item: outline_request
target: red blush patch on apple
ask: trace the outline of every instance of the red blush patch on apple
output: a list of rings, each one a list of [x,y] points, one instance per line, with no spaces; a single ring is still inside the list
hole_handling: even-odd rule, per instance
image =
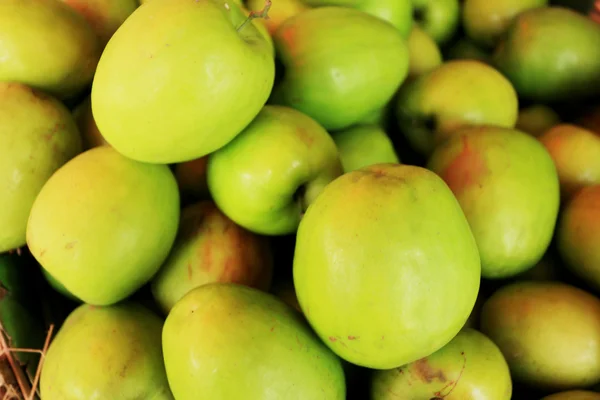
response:
[[[462,150],[452,161],[446,168],[442,177],[454,193],[458,193],[474,186],[481,188],[483,179],[489,172],[489,170],[482,156],[472,148],[466,136],[462,136]]]

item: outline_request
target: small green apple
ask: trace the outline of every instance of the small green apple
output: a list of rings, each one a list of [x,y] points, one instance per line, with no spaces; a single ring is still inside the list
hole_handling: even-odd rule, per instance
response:
[[[412,30],[408,39],[409,57],[409,71],[408,75],[411,79],[428,72],[438,67],[443,61],[442,55],[439,47],[435,41],[421,28],[417,25],[415,25]]]
[[[301,0],[305,3],[313,7],[326,6],[332,6],[351,7],[382,19],[394,25],[401,33],[404,38],[408,40],[413,24],[413,10],[411,2],[406,0],[399,1],[397,0]]]
[[[26,244],[26,227],[32,206],[41,189],[54,172],[80,152],[82,147],[81,140],[77,127],[68,109],[55,98],[22,84],[16,83],[0,82],[0,194],[0,253],[20,248]]]
[[[600,184],[600,135],[572,124],[563,123],[555,126],[539,137],[540,142],[545,146],[555,163],[560,181],[562,195],[565,199],[584,186]]]
[[[303,399],[346,400],[346,391],[344,373],[340,360],[322,343],[299,313],[273,295],[250,287],[228,283],[211,283],[192,290],[177,303],[169,314],[164,325],[162,340],[167,377],[174,396],[178,400],[219,399]]]
[[[46,400],[103,399],[135,399],[174,400],[168,384],[164,363],[161,343],[162,321],[159,317],[139,304],[131,302],[124,302],[117,305],[106,307],[98,307],[85,304],[79,306],[69,315],[51,343],[45,356],[41,374],[40,387],[42,398]]]
[[[273,36],[280,25],[289,18],[309,9],[309,8],[302,0],[272,0],[272,4],[268,14],[268,19],[263,20],[266,27],[270,35]],[[263,9],[266,0],[246,0],[247,8],[254,11]]]
[[[455,131],[461,127],[479,125],[493,125],[510,128],[514,127],[518,114],[518,100],[516,92],[509,81],[491,66],[475,60],[454,60],[445,62],[435,69],[404,85],[400,90],[396,105],[396,115],[401,130],[415,150],[424,155],[430,154],[433,149]]]
[[[462,22],[466,35],[477,44],[485,48],[493,48],[506,31],[508,27],[517,15],[526,10],[548,6],[548,0],[497,0],[493,1],[487,0],[465,0],[462,6]]]
[[[295,232],[304,212],[328,183],[343,172],[336,145],[328,132],[313,119],[299,111],[288,107],[269,105],[264,107],[255,120],[230,143],[209,156],[207,178],[209,190],[217,206],[236,223],[253,232],[270,235],[281,235]]]
[[[93,30],[83,17],[63,2],[55,0],[1,0],[0,5],[0,76],[0,81],[11,82],[19,82],[44,91],[61,99],[70,98],[78,94],[92,82],[101,51],[99,40]]]
[[[445,60],[476,60],[492,65],[492,53],[482,48],[466,37],[461,37],[447,47],[445,54]]]
[[[339,356],[352,364],[373,369],[389,369],[401,366],[427,356],[447,344],[464,326],[476,301],[480,283],[480,262],[477,247],[465,216],[452,192],[439,176],[424,168],[394,163],[374,165],[346,173],[330,183],[308,209],[299,226],[294,254],[293,277],[298,301],[308,321],[323,341]]]
[[[521,98],[544,103],[566,100],[573,101],[600,94],[600,25],[588,18],[569,9],[558,7],[545,7],[525,11],[518,15],[508,29],[504,38],[499,44],[494,55],[494,63],[503,74],[509,78]]]
[[[512,393],[512,383],[508,365],[501,351],[488,337],[474,329],[466,328],[460,332],[446,345],[431,355],[396,369],[374,371],[371,380],[371,400],[395,400],[400,398],[413,399],[433,399],[456,400],[475,399],[498,400],[510,400]]]
[[[539,104],[534,104],[521,109],[519,113],[515,128],[522,131],[530,134],[536,137],[538,137],[553,127],[561,123],[561,119],[557,112],[547,105]]]
[[[331,133],[331,135],[338,149],[344,172],[349,172],[370,165],[382,163],[399,163],[400,160],[395,150],[392,142],[385,131],[380,126],[374,125],[358,125],[348,129]]]
[[[103,49],[114,33],[121,25],[135,10],[138,6],[138,0],[61,0],[84,17],[89,24],[94,30],[99,39],[100,45]]]
[[[134,160],[155,163],[178,163],[202,157],[225,145],[251,122],[268,99],[274,80],[274,63],[273,50],[265,36],[253,23],[246,23],[247,17],[240,7],[228,0],[171,0],[167,1],[150,1],[141,6],[121,25],[104,50],[93,82],[91,95],[93,115],[99,128],[107,142],[122,154]]]
[[[453,36],[457,30],[460,24],[460,5],[459,0],[412,0],[415,22],[439,44],[442,45],[448,42]]]
[[[164,313],[168,314],[177,301],[192,289],[208,283],[217,282],[232,282],[258,288],[265,291],[269,290],[272,276],[272,259],[267,239],[252,233],[238,226],[221,212],[212,201],[202,201],[190,205],[182,209],[178,235],[169,256],[153,279],[151,285],[153,297]]]
[[[534,266],[542,257],[548,248],[552,239],[559,208],[559,181],[555,166],[550,155],[539,141],[530,135],[516,130],[491,126],[465,128],[456,132],[446,141],[438,146],[429,159],[427,167],[442,177],[455,195],[462,207],[477,242],[481,259],[482,277],[492,279],[512,277]]]
[[[180,206],[178,190],[175,178],[167,166],[143,163],[126,158],[109,146],[99,146],[80,154],[65,164],[53,174],[40,191],[33,204],[28,220],[26,234],[27,244],[32,254],[42,267],[54,278],[76,297],[89,304],[100,305],[114,304],[128,297],[149,281],[167,257],[175,238],[179,221]]]
[[[329,130],[345,129],[361,121],[374,112],[383,108],[392,98],[408,74],[408,47],[400,32],[390,24],[376,17],[352,8],[327,6],[310,9],[286,20],[275,33],[274,42],[285,71],[282,81],[275,87],[271,102],[296,108],[314,119]]]

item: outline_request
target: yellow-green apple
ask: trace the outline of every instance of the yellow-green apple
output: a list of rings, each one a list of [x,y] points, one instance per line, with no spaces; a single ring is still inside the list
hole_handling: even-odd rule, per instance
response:
[[[73,116],[81,135],[83,150],[88,150],[92,148],[108,144],[103,137],[96,124],[93,115],[91,107],[91,100],[88,95],[81,103],[77,105],[73,111]]]
[[[167,257],[175,238],[179,221],[180,205],[176,180],[167,166],[143,163],[126,158],[109,146],[100,146],[86,151],[73,158],[56,171],[45,184],[34,201],[28,221],[26,233],[27,244],[32,254],[42,267],[69,292],[86,303],[96,305],[109,305],[124,300],[149,281]]]
[[[500,349],[486,336],[475,329],[465,328],[460,332],[444,347],[428,356],[396,369],[374,371],[371,378],[371,400],[424,399],[462,400],[469,399],[510,400],[512,395],[512,382],[508,365]]]
[[[600,184],[600,135],[572,124],[564,123],[555,126],[538,138],[546,148],[554,161],[559,176],[562,196],[565,199],[584,186]]]
[[[294,253],[293,276],[298,301],[305,316],[318,335],[338,356],[355,365],[373,369],[389,369],[398,367],[427,356],[445,346],[464,326],[476,301],[480,283],[480,261],[476,243],[465,216],[452,192],[438,175],[421,167],[393,163],[372,165],[345,174],[330,183],[309,207],[299,226]]]
[[[166,316],[178,300],[192,289],[208,283],[217,282],[229,282],[247,285],[266,291],[270,288],[272,276],[272,259],[267,239],[243,229],[228,218],[210,201],[200,201],[182,209],[177,239],[167,259],[152,281],[151,288],[154,299]]]
[[[498,289],[484,304],[482,309],[480,329],[487,336],[499,347],[507,361],[514,381],[548,391],[587,387],[600,382],[600,352],[595,349],[600,348],[600,299],[587,292],[565,283],[528,281],[509,284]]]
[[[81,151],[81,139],[76,125],[68,109],[55,98],[22,84],[16,83],[0,82],[0,194],[0,249],[0,253],[20,248],[26,244],[26,233],[27,221],[34,201],[42,187],[55,171]]]
[[[475,60],[455,60],[445,62],[435,69],[405,84],[400,90],[396,105],[396,114],[400,129],[407,138],[414,149],[424,155],[430,154],[433,149],[459,128],[478,125],[492,125],[509,128],[514,127],[518,114],[518,100],[516,92],[509,81],[499,72],[491,66]]]
[[[206,200],[210,198],[210,194],[207,181],[207,170],[208,156],[204,156],[200,158],[184,162],[175,164],[173,171],[179,187],[180,195],[182,199],[197,200]]]
[[[515,127],[517,129],[530,134],[536,137],[538,137],[553,127],[561,123],[561,118],[556,111],[555,111],[549,106],[541,104],[535,104],[522,108],[519,112],[518,118]]]
[[[341,400],[346,400],[344,372],[340,360],[317,337],[300,314],[273,295],[250,287],[229,283],[211,283],[192,290],[176,304],[168,316],[164,325],[162,340],[167,377],[174,396],[178,400],[198,400],[199,393],[205,399],[283,399],[287,398]]]
[[[289,18],[309,9],[310,7],[300,0],[272,0],[272,4],[268,14],[269,19],[264,19],[263,21],[270,35],[273,36],[277,29],[283,22]],[[261,10],[265,4],[265,0],[246,0],[247,8],[251,10]]]
[[[275,46],[285,71],[281,81],[276,85],[270,102],[295,108],[310,116],[329,130],[344,129],[362,121],[366,117],[383,108],[392,98],[408,74],[408,47],[405,40],[397,29],[379,18],[353,8],[328,6],[310,9],[286,20],[279,28],[274,37]]]
[[[492,48],[496,46],[499,40],[505,33],[508,27],[517,15],[526,10],[548,6],[548,0],[499,0],[495,1],[483,0],[465,0],[462,6],[462,25],[466,34],[472,41],[485,48]]]
[[[382,163],[399,163],[400,160],[395,150],[392,142],[386,132],[379,125],[368,125],[358,125],[344,130],[330,133],[338,149],[344,172],[349,172],[370,165]]]
[[[332,6],[351,7],[382,19],[388,22],[397,28],[405,39],[408,39],[413,25],[413,10],[411,2],[407,0],[316,0],[301,0],[305,3],[313,7]]]
[[[138,0],[62,0],[85,18],[85,19],[94,30],[99,39],[99,45],[103,48],[123,22],[133,13],[138,6]]]
[[[412,29],[407,43],[409,51],[409,68],[408,77],[412,79],[418,76],[431,71],[441,65],[443,61],[442,55],[438,45],[422,28],[417,25],[415,25]]]
[[[251,122],[268,99],[274,80],[274,60],[272,48],[262,32],[252,23],[246,23],[247,17],[240,7],[230,1],[220,0],[173,0],[169,1],[150,1],[141,6],[121,25],[104,50],[93,82],[91,95],[93,115],[99,128],[107,142],[123,155],[138,161],[153,163],[178,163],[202,157],[225,145]]]
[[[586,390],[568,390],[570,391],[565,391],[545,396],[540,400],[600,400],[600,393],[594,391]]]
[[[78,94],[89,85],[92,81],[100,55],[101,49],[97,36],[85,19],[69,6],[60,1],[54,0],[2,0],[0,7],[0,81],[11,82],[19,82],[44,91],[61,99],[70,98]]]
[[[449,44],[445,52],[445,60],[463,60],[463,59],[480,61],[492,65],[492,52],[482,48],[466,37],[461,37],[452,43]]]
[[[508,29],[504,38],[499,44],[494,55],[494,63],[504,75],[509,78],[522,98],[543,103],[568,100],[573,101],[600,94],[600,25],[585,16],[568,9],[559,7],[545,7],[525,11],[518,15]]]
[[[585,187],[576,192],[566,204],[561,215],[557,231],[557,243],[560,254],[566,265],[573,273],[585,280],[588,285],[600,291],[600,248],[598,244],[600,240],[600,183],[592,186]]]
[[[207,180],[210,193],[220,210],[237,224],[255,233],[270,235],[281,235],[295,232],[305,210],[315,199],[327,184],[343,172],[336,145],[326,130],[313,119],[299,111],[285,106],[267,105],[250,125],[230,143],[208,156]]]
[[[413,5],[415,22],[439,44],[442,45],[448,42],[456,32],[460,24],[460,5],[459,0],[411,0]]]
[[[442,177],[457,198],[468,220],[479,249],[483,277],[492,279],[512,277],[532,267],[542,258],[552,239],[559,208],[559,179],[552,159],[542,144],[532,136],[517,130],[489,126],[463,128],[435,149],[428,162],[427,167]]]
[[[69,315],[52,341],[44,358],[40,383],[41,394],[45,400],[74,399],[137,399],[174,400],[168,384],[163,358],[161,339],[163,321],[149,310],[136,303],[128,301],[113,306],[99,307],[85,304],[78,307]]]

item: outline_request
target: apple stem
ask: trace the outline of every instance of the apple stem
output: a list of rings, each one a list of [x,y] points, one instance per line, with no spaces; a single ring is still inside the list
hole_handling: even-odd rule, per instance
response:
[[[265,0],[265,5],[262,10],[258,11],[251,11],[248,16],[246,20],[235,30],[239,32],[248,22],[249,22],[254,19],[258,18],[269,19],[268,13],[270,9],[272,4],[272,0]]]

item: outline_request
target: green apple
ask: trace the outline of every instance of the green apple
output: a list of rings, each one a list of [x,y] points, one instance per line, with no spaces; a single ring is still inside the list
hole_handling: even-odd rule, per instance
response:
[[[1,0],[0,8],[0,81],[11,82],[19,82],[44,91],[61,99],[69,98],[78,94],[89,85],[92,81],[100,55],[101,49],[98,38],[85,19],[70,7],[58,0]]]
[[[554,161],[560,181],[561,193],[565,199],[584,186],[600,184],[600,135],[572,124],[563,123],[555,126],[538,138],[546,148]]]
[[[411,79],[428,72],[438,67],[443,61],[442,55],[439,47],[435,41],[421,28],[417,25],[415,25],[412,30],[408,39],[409,57],[409,71],[408,75]]]
[[[298,301],[307,319],[320,338],[341,358],[355,365],[372,369],[392,369],[425,357],[447,344],[464,326],[476,301],[480,283],[480,261],[476,243],[458,202],[448,187],[439,176],[424,168],[394,163],[374,165],[346,173],[329,184],[308,210],[301,222],[297,233],[293,269],[293,277]]]
[[[569,9],[557,7],[545,7],[525,11],[518,15],[508,29],[504,39],[499,43],[494,56],[494,62],[502,73],[509,78],[522,98],[537,102],[573,101],[600,94],[600,25],[588,18]]]
[[[536,137],[538,137],[553,127],[561,123],[561,117],[549,106],[541,104],[534,104],[521,109],[519,113],[515,128],[522,131],[530,134]]]
[[[275,87],[271,102],[296,108],[314,119],[329,130],[345,129],[360,122],[374,112],[383,108],[392,98],[408,74],[408,47],[400,32],[387,22],[359,10],[343,7],[317,7],[301,13],[285,21],[276,32],[274,42],[285,71],[282,81]]]
[[[0,82],[0,194],[0,249],[0,253],[20,248],[26,244],[26,230],[27,222],[34,200],[46,182],[55,171],[81,151],[81,139],[76,125],[68,109],[55,98],[22,84],[16,83]]]
[[[161,342],[162,322],[160,318],[147,309],[133,302],[125,302],[109,307],[97,307],[85,304],[78,307],[69,315],[54,338],[45,356],[41,374],[40,387],[42,398],[46,400],[106,399],[139,399],[170,400],[174,399],[169,388],[164,364]]]
[[[73,111],[73,115],[82,139],[83,150],[88,150],[92,148],[108,144],[103,137],[96,124],[92,112],[90,96],[86,96],[82,102],[76,106]]]
[[[482,48],[466,37],[461,37],[451,44],[446,48],[445,60],[476,60],[492,65],[492,52]]]
[[[413,25],[413,10],[411,2],[407,0],[397,1],[399,0],[301,0],[305,3],[313,7],[326,6],[330,6],[351,7],[382,19],[388,22],[397,28],[405,39],[408,39]]]
[[[272,0],[272,4],[268,14],[269,18],[263,20],[266,27],[270,35],[273,36],[280,25],[289,18],[309,9],[310,7],[300,0]],[[247,8],[251,10],[262,10],[265,4],[265,0],[246,0]]]
[[[600,289],[600,248],[598,244],[600,240],[600,184],[585,187],[573,195],[572,199],[568,201],[560,217],[557,232],[557,241],[559,252],[566,265],[572,272],[585,281],[588,285],[596,290]]]
[[[462,25],[466,34],[472,41],[485,48],[491,48],[495,47],[499,40],[505,33],[507,29],[516,16],[526,10],[548,6],[548,0],[498,0],[494,1],[484,0],[465,0],[462,6]]]
[[[460,5],[459,0],[412,0],[415,22],[439,44],[442,45],[448,42],[456,32],[460,24]]]
[[[492,279],[512,277],[534,266],[542,257],[550,245],[554,230],[560,203],[558,175],[552,159],[542,144],[531,135],[511,129],[489,126],[466,128],[458,131],[449,139],[437,147],[427,163],[427,167],[442,177],[457,198],[467,218],[478,245],[481,261],[483,277]]]
[[[62,0],[85,18],[85,19],[94,30],[99,39],[100,45],[103,48],[123,22],[133,13],[138,6],[138,0]]]
[[[300,314],[271,294],[249,287],[228,283],[212,283],[192,290],[177,303],[168,316],[164,325],[162,339],[167,377],[174,396],[177,400],[222,399],[309,399],[346,400],[346,391],[343,368],[340,361],[317,337]]]
[[[518,100],[516,92],[509,81],[491,66],[475,60],[455,60],[445,62],[435,69],[409,82],[400,89],[396,105],[396,114],[400,129],[415,150],[424,155],[430,154],[436,146],[458,129],[466,126],[489,125],[511,128],[516,124],[518,113]]]
[[[413,399],[426,399],[463,400],[467,399],[510,400],[512,393],[512,383],[508,365],[499,348],[485,335],[473,329],[467,328],[457,334],[446,346],[426,357],[396,369],[374,371],[371,380],[371,400],[395,400],[400,398]]]
[[[370,165],[382,163],[399,163],[400,160],[395,150],[392,142],[386,132],[379,125],[358,125],[348,129],[331,133],[331,135],[338,149],[344,172],[349,172]]]
[[[572,390],[556,393],[544,397],[540,400],[600,400],[600,393],[591,391],[581,390]]]
[[[72,159],[55,172],[45,184],[33,203],[27,226],[26,236],[28,248],[41,266],[68,291],[85,303],[97,305],[108,305],[116,303],[130,296],[152,278],[166,258],[175,239],[179,220],[179,198],[176,180],[167,166],[142,163],[126,158],[109,146],[100,146],[84,152]]]
[[[514,381],[548,391],[555,391],[588,387],[600,382],[600,309],[600,300],[591,294],[568,284],[556,282],[538,282],[530,281],[513,283],[501,287],[483,305],[481,317],[481,331],[489,337],[499,347],[507,361]]]
[[[177,239],[167,259],[153,279],[151,286],[153,297],[164,313],[168,314],[177,301],[192,289],[211,282],[231,282],[245,285],[268,291],[271,283],[272,273],[272,258],[267,239],[249,232],[237,225],[223,214],[211,201],[200,201],[182,209]]]
[[[202,157],[227,144],[253,120],[269,97],[274,81],[274,64],[273,49],[261,31],[252,23],[245,23],[247,17],[239,6],[224,0],[171,0],[167,1],[150,1],[141,6],[121,25],[104,50],[93,82],[91,95],[93,115],[99,128],[107,142],[123,155],[138,161],[163,164],[182,162]]]
[[[208,161],[207,178],[209,191],[220,210],[237,224],[253,232],[269,235],[281,235],[295,232],[304,212],[329,182],[343,173],[336,145],[326,130],[313,119],[297,110],[282,106],[269,105],[264,107],[255,120],[229,144],[210,155]]]

